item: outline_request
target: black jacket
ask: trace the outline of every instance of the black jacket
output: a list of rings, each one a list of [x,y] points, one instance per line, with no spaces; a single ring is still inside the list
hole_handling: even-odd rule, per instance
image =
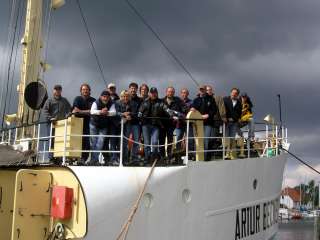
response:
[[[138,115],[138,107],[137,103],[131,100],[126,104],[119,100],[116,103],[116,107],[117,115],[121,117],[121,114],[125,112],[130,112],[131,120],[129,121],[127,121],[127,123],[129,122],[132,124],[139,124]]]
[[[167,108],[178,113],[179,114],[172,113],[172,115],[175,115],[180,118],[185,116],[187,114],[188,110],[188,106],[178,97],[174,96],[171,102],[169,100],[168,102],[168,97],[164,97],[163,100],[163,102]],[[179,125],[181,125],[182,120],[177,121],[170,119],[166,120],[163,121],[163,122],[165,126],[170,126],[179,127]]]
[[[238,122],[241,117],[242,111],[242,105],[240,101],[240,100],[237,99],[236,105],[233,108],[233,104],[230,96],[224,97],[224,101],[226,112],[226,117],[229,123],[230,122]]]
[[[167,106],[165,105],[161,99],[157,98],[156,100],[152,100],[148,98],[144,100],[144,101],[140,106],[139,111],[139,115],[141,115],[141,119],[142,125],[146,125],[148,124],[155,125],[159,127],[163,127],[163,123],[162,123],[161,119],[156,119],[159,118],[168,117],[167,112]],[[156,117],[154,118],[152,120],[152,117]]]
[[[106,128],[110,125],[112,117],[103,115],[91,115],[90,123],[97,127],[98,128]],[[114,103],[112,100],[109,100],[107,104],[104,104],[99,97],[95,102],[97,105],[97,110],[101,110],[104,108],[110,109],[111,107]]]
[[[209,114],[209,118],[204,120],[204,125],[209,125],[214,126],[214,115],[216,114],[217,110],[217,106],[214,98],[208,95],[204,95],[203,97],[198,96],[198,97],[194,99],[192,104],[191,107],[192,107],[199,111],[202,115],[207,114]]]

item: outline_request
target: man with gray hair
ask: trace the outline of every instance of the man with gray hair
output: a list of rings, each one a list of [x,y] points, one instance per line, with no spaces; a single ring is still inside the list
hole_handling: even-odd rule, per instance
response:
[[[54,123],[55,121],[65,119],[70,114],[71,110],[71,106],[69,102],[66,98],[62,97],[62,86],[60,85],[55,85],[53,89],[53,97],[48,99],[47,100],[44,105],[43,110],[43,114],[44,118],[48,121],[47,132],[48,130],[48,136],[50,136],[50,130],[53,137],[55,133],[55,128],[53,127],[51,131],[51,123]],[[56,164],[60,164],[60,161],[55,161],[57,160],[53,158],[53,153],[49,152],[48,157],[50,161],[52,161]],[[54,148],[54,139],[51,139],[51,146],[49,146],[49,148]],[[50,151],[51,149],[48,150]]]

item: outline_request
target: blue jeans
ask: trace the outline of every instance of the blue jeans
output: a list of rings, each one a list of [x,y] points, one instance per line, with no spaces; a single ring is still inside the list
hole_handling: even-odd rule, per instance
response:
[[[125,125],[124,123],[124,135],[126,138],[125,137],[123,140],[123,158],[124,162],[128,162],[128,159],[129,147],[128,141],[129,140],[125,139],[130,137],[131,132],[132,133],[133,141],[135,142],[139,142],[140,132],[140,126],[138,125],[131,125],[130,123],[126,123]],[[132,155],[131,155],[133,159],[136,159],[138,155],[139,144],[135,143],[133,143],[132,150]]]
[[[98,151],[99,151],[103,150],[104,146],[105,138],[104,136],[93,136],[95,137],[90,137],[90,142],[91,150]],[[95,126],[91,124],[90,125],[90,135],[107,135],[107,128],[98,128]],[[91,161],[94,163],[98,163],[99,159],[99,152],[92,152],[91,155]]]
[[[213,149],[209,149],[209,144],[214,140],[208,137],[215,137],[215,134],[214,127],[209,125],[204,125],[204,138],[205,136],[204,143],[204,150],[206,151],[208,150],[212,150]],[[209,160],[209,156],[212,154],[209,152],[204,152],[204,158],[205,160]]]
[[[235,138],[236,134],[239,133],[240,129],[239,128],[239,123],[235,122],[230,122],[226,124],[226,134],[225,132],[226,137]]]
[[[177,141],[176,148],[178,151],[182,150],[181,147],[181,142],[178,142],[182,140],[185,132],[185,129],[181,128],[176,128],[175,131],[176,139]]]
[[[144,143],[144,144],[151,145],[149,144],[153,145],[152,147],[148,146],[146,146],[144,147],[145,157],[147,159],[151,156],[151,152],[154,153],[158,153],[158,147],[154,145],[158,145],[159,139],[159,127],[148,124],[149,125],[143,125],[142,128]]]
[[[108,130],[108,135],[113,135],[118,137],[112,137],[108,138],[108,144],[110,141],[110,150],[112,151],[111,156],[111,160],[112,162],[116,162],[118,159],[118,153],[113,152],[116,151],[118,151],[120,149],[119,145],[120,141],[120,137],[119,139],[121,129],[117,126],[111,125]]]

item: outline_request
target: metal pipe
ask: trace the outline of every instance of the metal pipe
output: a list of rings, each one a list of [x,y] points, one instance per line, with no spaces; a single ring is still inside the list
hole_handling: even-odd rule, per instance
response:
[[[225,147],[226,141],[225,143],[226,140],[225,135],[225,131],[226,125],[225,127],[225,123],[224,121],[222,129],[223,133],[222,146],[223,144],[223,154],[222,159],[225,160]]]
[[[119,166],[122,167],[123,167],[123,144],[124,128],[124,121],[122,117],[121,120],[121,128],[120,143],[120,157]]]
[[[184,164],[187,165],[189,160],[188,158],[189,154],[189,140],[190,122],[191,121],[187,120],[186,133],[186,153],[184,161]]]
[[[18,133],[18,129],[15,129],[15,133],[14,142],[14,146],[16,144]]]
[[[11,143],[11,128],[8,133],[8,145],[12,144]]]
[[[46,145],[47,142],[45,141],[44,143],[42,157],[42,163],[46,162],[45,161]]]
[[[52,129],[53,125],[51,121],[50,124],[49,137],[48,152],[49,153],[50,153],[52,145]]]
[[[64,122],[64,141],[63,156],[63,161],[62,165],[65,165],[66,163],[66,153],[67,139],[66,140],[67,136],[67,121],[69,120],[65,119]]]
[[[278,156],[278,126],[276,125],[275,129],[276,127],[276,147],[275,151],[276,151],[275,155]]]
[[[40,136],[40,132],[41,126],[42,125],[38,124],[38,127],[37,132],[38,130],[37,135],[37,156],[36,154],[37,158],[36,156],[36,162],[38,162],[39,154],[38,155],[39,149]]]

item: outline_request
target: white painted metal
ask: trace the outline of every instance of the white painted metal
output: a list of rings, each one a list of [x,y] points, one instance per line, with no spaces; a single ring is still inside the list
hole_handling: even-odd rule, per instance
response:
[[[157,167],[148,185],[145,196],[134,219],[127,240],[133,240],[149,239],[156,240],[220,240],[235,239],[236,210],[268,202],[272,200],[279,199],[284,168],[287,156],[283,154],[276,157],[264,158],[241,159],[230,161],[190,162],[188,166],[172,167]],[[151,168],[139,167],[70,167],[75,173],[82,185],[84,191],[88,209],[88,231],[85,240],[108,239],[115,239],[126,219]],[[262,218],[260,224],[261,232],[242,239],[260,240],[268,239],[276,233],[278,227],[277,223],[263,231]],[[257,179],[257,189],[253,189],[253,181]],[[261,208],[261,219],[264,212]]]

